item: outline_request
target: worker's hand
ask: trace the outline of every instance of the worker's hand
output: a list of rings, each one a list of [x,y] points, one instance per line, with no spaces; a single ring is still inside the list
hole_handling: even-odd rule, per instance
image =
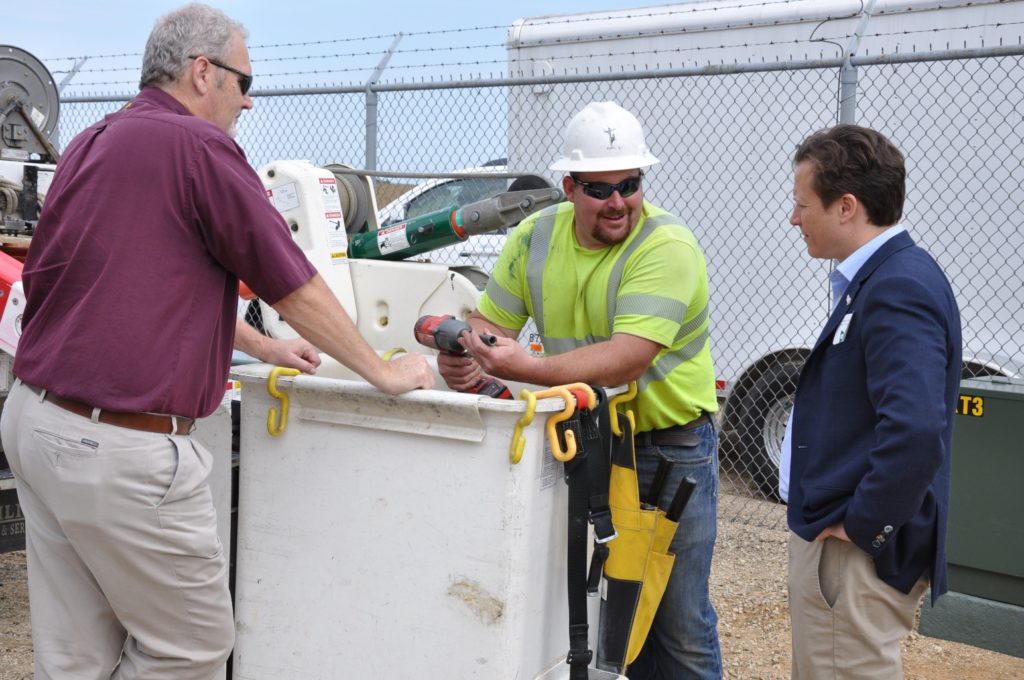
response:
[[[417,353],[399,355],[389,361],[383,362],[383,368],[380,374],[372,381],[375,387],[388,394],[396,395],[416,389],[431,389],[435,383],[435,374],[424,356]]]
[[[446,352],[440,352],[437,359],[438,370],[450,389],[458,391],[463,391],[473,386],[479,378],[481,371],[479,364],[470,357],[457,355]]]
[[[536,357],[531,356],[515,339],[497,335],[496,344],[492,346],[481,340],[478,332],[470,334],[463,334],[459,339],[460,343],[469,351],[472,358],[485,373],[503,379],[530,382],[530,375],[527,369],[531,363],[538,361]]]
[[[307,374],[314,374],[321,361],[319,353],[312,344],[301,338],[286,340],[267,338],[260,359],[267,363],[296,369]]]
[[[842,520],[840,522],[825,529],[821,532],[816,539],[818,541],[823,541],[830,537],[834,537],[840,540],[848,542],[852,542],[846,533]]]

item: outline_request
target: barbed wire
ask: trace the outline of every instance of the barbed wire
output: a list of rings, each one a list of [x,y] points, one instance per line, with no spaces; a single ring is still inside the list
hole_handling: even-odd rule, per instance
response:
[[[538,63],[566,62],[565,70],[570,68],[569,63],[582,60],[613,59],[620,57],[656,57],[713,52],[736,49],[777,48],[817,45],[848,36],[843,35],[806,39],[781,40],[670,48],[654,48],[647,50],[630,49],[622,51],[592,52],[585,55],[549,55],[542,57],[528,57],[516,60],[519,74],[525,72]],[[1020,25],[1024,22],[996,22],[943,27],[867,33],[861,39],[958,32]],[[388,71],[402,71],[495,66],[507,67],[508,58],[500,58],[389,65]],[[259,79],[287,77],[348,74],[368,71],[374,67],[370,65],[359,66],[260,73]],[[378,57],[384,52],[367,52],[330,55],[308,55],[254,60],[256,64],[269,62],[304,61],[367,56]],[[79,69],[78,73],[110,73],[139,71],[139,66],[129,67],[87,68]],[[421,48],[406,50],[402,54],[464,51],[471,48],[465,45],[445,48]],[[70,84],[78,87],[133,84],[133,81],[92,81]],[[499,47],[497,44],[483,44],[472,48]],[[71,71],[55,70],[54,74],[61,75]],[[602,36],[603,40],[613,36]]]
[[[249,45],[249,51],[259,50],[324,45],[387,39],[391,39],[399,35],[414,37],[424,37],[463,33],[510,29],[508,24],[497,24],[463,28],[437,29],[432,30],[388,33],[373,35],[300,42]],[[619,14],[622,11],[633,12],[629,10],[609,10],[603,14],[614,14],[616,19],[625,19],[655,17],[665,17],[684,14],[695,14],[703,12],[718,12],[729,9],[765,7],[800,3],[806,0],[766,0],[765,2],[754,4],[744,2],[716,7],[690,7],[666,11]],[[555,15],[550,17],[529,18],[529,24],[534,26],[541,25],[587,23],[609,20],[604,16]],[[50,57],[49,61],[135,57],[143,57],[141,52],[101,55],[86,55]]]
[[[720,12],[725,10],[776,6],[805,3],[807,0],[768,0],[755,4],[739,1],[735,4],[712,7],[696,6],[664,11],[635,12],[631,10],[607,10],[600,16],[555,15],[548,17],[527,18],[530,26],[562,24],[594,23],[609,20],[608,15],[614,15],[614,20],[656,17],[669,17],[674,15],[695,14],[706,12]],[[509,24],[496,24],[471,27],[388,33],[344,38],[286,43],[271,43],[248,46],[250,51],[257,50],[369,41],[394,38],[398,35],[413,37],[425,37],[482,31],[509,30]],[[48,57],[47,61],[136,57],[141,58],[142,52],[129,53]]]

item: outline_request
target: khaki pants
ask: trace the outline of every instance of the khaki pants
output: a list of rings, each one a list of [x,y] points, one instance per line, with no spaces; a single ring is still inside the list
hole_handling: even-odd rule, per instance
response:
[[[851,543],[834,538],[823,541],[808,542],[790,532],[789,547],[789,590],[793,645],[792,680],[818,680],[829,679],[898,680],[903,678],[900,642],[913,627],[916,611],[927,585],[925,577],[919,580],[910,594],[904,594],[879,579],[870,556]]]
[[[227,577],[227,563],[216,530],[216,516],[207,482],[212,456],[189,437],[149,433],[100,424],[58,408],[16,381],[3,411],[1,440],[16,477],[19,498],[26,518],[29,591],[37,679],[200,680],[215,677],[225,662],[235,639]]]

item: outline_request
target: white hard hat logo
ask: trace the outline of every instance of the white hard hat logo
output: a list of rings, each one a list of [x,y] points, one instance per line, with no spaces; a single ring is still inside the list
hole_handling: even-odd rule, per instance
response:
[[[648,151],[640,123],[634,115],[614,102],[593,102],[575,114],[567,126],[562,151],[562,157],[551,166],[551,170],[569,172],[597,172],[646,168],[660,161]]]
[[[615,147],[615,128],[607,128],[605,131],[609,138],[609,142],[608,149],[616,149],[621,147]]]

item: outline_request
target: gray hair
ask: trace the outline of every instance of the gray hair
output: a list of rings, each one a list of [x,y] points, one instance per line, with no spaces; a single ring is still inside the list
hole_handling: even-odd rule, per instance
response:
[[[202,55],[217,60],[225,61],[230,51],[233,38],[236,33],[245,41],[249,34],[241,23],[231,19],[221,10],[199,3],[192,3],[165,15],[157,21],[146,43],[140,82],[140,87],[153,86],[176,82],[185,71],[190,56]]]

